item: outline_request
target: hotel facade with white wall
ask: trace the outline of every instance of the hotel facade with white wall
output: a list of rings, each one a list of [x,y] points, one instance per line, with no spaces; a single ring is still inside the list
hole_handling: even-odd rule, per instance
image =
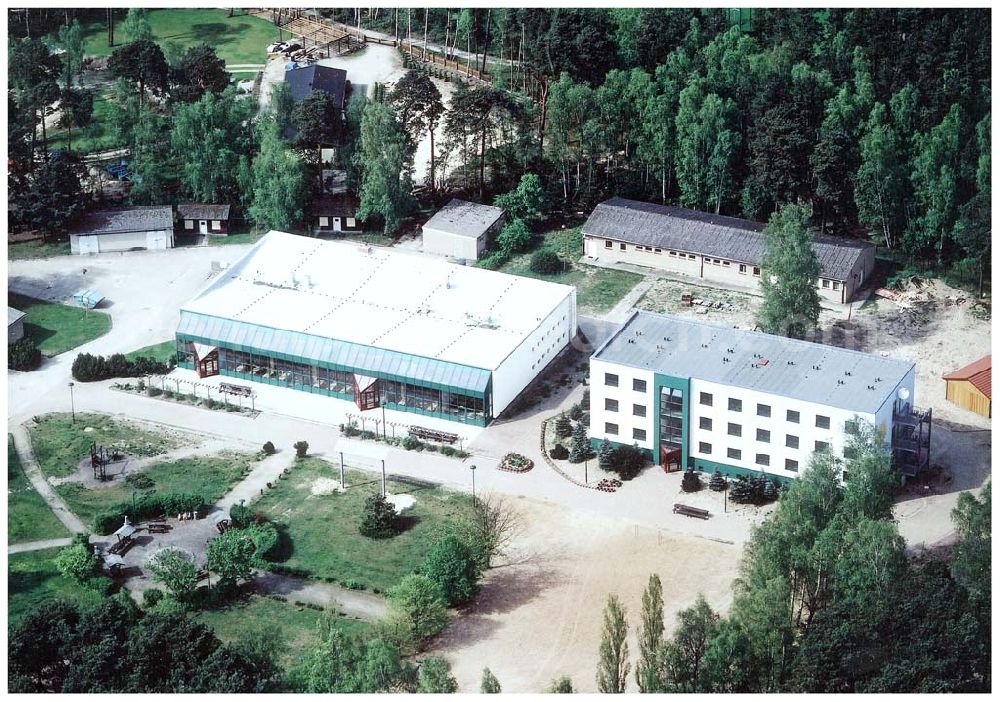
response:
[[[858,418],[881,428],[893,451],[907,452],[915,445],[915,460],[924,467],[929,453],[929,417],[924,438],[913,406],[915,366],[910,362],[675,317],[637,311],[593,355],[590,362],[591,404],[591,440],[596,444],[606,439],[615,444],[634,444],[650,452],[656,464],[734,475],[764,472],[787,481],[801,474],[814,451],[827,449],[841,455]]]

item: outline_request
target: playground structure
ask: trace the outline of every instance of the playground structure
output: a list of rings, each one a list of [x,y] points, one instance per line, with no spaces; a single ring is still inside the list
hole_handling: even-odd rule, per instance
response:
[[[107,466],[112,463],[117,463],[123,461],[125,457],[118,449],[101,446],[97,446],[96,442],[92,442],[90,449],[90,456],[94,479],[103,482],[111,479],[107,472]]]

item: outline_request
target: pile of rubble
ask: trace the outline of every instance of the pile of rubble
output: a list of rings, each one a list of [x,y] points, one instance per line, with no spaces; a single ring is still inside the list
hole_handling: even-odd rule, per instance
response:
[[[696,314],[706,314],[709,309],[724,311],[733,311],[737,309],[735,306],[727,302],[707,300],[707,299],[695,298],[691,300],[691,305],[703,308],[696,310]]]

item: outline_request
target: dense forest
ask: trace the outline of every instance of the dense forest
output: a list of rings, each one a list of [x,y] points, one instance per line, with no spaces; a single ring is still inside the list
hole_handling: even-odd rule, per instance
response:
[[[487,82],[461,83],[445,107],[441,160],[453,168],[439,179],[446,190],[463,190],[484,200],[514,187],[525,172],[540,175],[550,211],[583,212],[610,194],[766,221],[780,204],[798,202],[808,205],[812,223],[825,233],[872,238],[901,262],[953,271],[970,283],[982,275],[990,257],[990,12],[982,9],[754,10],[735,19],[725,9],[600,9],[512,8],[438,9],[321,9],[330,19],[435,47],[471,65],[468,74],[485,76]],[[424,177],[403,164],[403,187]],[[9,139],[26,129],[9,121]],[[50,23],[60,23],[62,13],[45,14]],[[360,109],[352,130],[360,134]],[[25,28],[12,17],[14,33]],[[141,124],[133,110],[127,122]],[[14,107],[24,92],[15,89]]]

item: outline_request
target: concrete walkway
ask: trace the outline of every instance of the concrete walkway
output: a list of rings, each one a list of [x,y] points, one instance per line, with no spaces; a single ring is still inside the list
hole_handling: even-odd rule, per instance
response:
[[[385,598],[365,591],[349,590],[335,584],[301,579],[264,571],[257,571],[249,584],[252,589],[262,593],[283,595],[291,601],[297,601],[314,604],[335,610],[347,616],[368,620],[374,620],[384,615],[388,609]]]
[[[261,495],[269,483],[274,483],[282,472],[291,465],[295,458],[295,453],[293,449],[288,449],[262,459],[251,472],[216,503],[219,508],[227,512],[234,506],[244,502],[248,504]]]
[[[604,320],[618,323],[622,323],[626,320],[641,297],[652,287],[654,280],[647,277],[638,283],[609,311],[602,316]]]
[[[63,501],[55,492],[42,473],[34,456],[27,430],[21,423],[11,427],[15,450],[28,478],[35,489],[52,510],[61,523],[72,533],[89,533],[89,531],[80,519],[72,513]]]
[[[47,549],[52,548],[69,546],[72,542],[71,538],[60,538],[18,543],[8,546],[8,555],[13,554]]]

